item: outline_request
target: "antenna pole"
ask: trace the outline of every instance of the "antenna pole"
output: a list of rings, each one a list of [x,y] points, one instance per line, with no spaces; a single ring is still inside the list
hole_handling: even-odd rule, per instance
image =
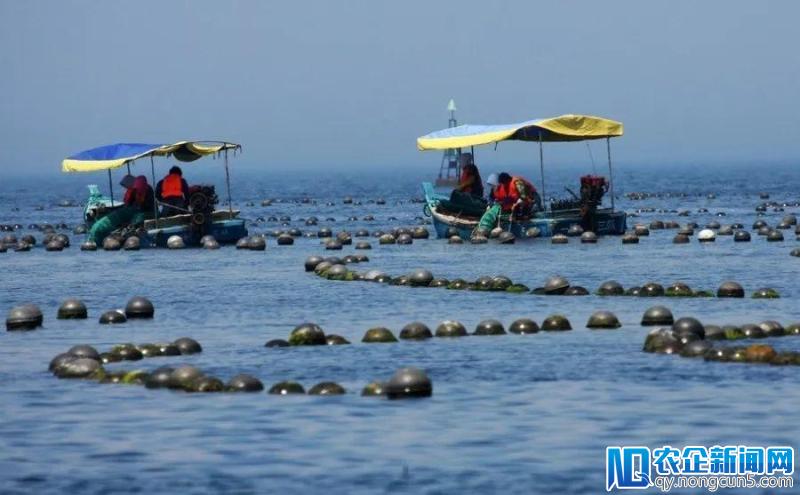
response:
[[[230,180],[228,161],[228,152],[227,147],[224,151],[224,159],[226,175],[226,180],[227,196],[229,207],[229,218],[233,218],[232,201],[231,195]]]
[[[158,203],[157,198],[154,197],[153,208],[154,216],[157,230],[159,228],[158,207]],[[155,187],[156,183],[154,169],[154,163],[153,156],[151,153],[150,157],[151,167],[151,173],[154,195],[155,193]]]
[[[614,192],[613,181],[612,164],[610,142],[610,137],[607,137],[607,150],[609,173],[609,185],[611,196],[611,200],[612,212],[614,209],[615,205]]]
[[[106,171],[108,172],[109,186],[111,202],[111,206],[113,207],[114,205],[113,192],[113,183],[112,179],[111,170],[109,169]]]
[[[544,171],[543,156],[543,150],[542,133],[540,129],[539,134],[539,148],[540,168],[542,191],[543,208],[546,212],[547,209],[547,203],[545,185]]]

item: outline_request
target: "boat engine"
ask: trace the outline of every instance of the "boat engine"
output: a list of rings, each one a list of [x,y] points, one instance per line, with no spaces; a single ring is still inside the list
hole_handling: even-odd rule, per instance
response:
[[[200,236],[209,234],[212,221],[212,215],[216,205],[218,204],[218,198],[213,185],[197,185],[189,188],[189,193],[188,200],[191,213],[191,225],[196,234]]]

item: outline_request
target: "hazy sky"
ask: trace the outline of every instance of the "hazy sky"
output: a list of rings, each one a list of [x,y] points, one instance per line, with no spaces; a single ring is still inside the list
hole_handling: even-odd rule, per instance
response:
[[[244,143],[243,164],[268,170],[287,167],[438,166],[439,153],[416,151],[415,137],[447,125],[446,102],[455,97],[462,123],[503,123],[566,113],[596,114],[624,121],[626,136],[614,141],[615,158],[623,164],[643,164],[796,161],[800,158],[800,44],[797,39],[800,2],[788,1],[431,1],[24,1],[0,0],[0,134],[2,141],[0,167],[57,172],[62,157],[90,147],[120,141],[164,142],[181,139],[218,138]],[[507,143],[480,151],[479,162],[518,164],[539,159],[535,144]],[[546,145],[546,155],[553,160],[587,161],[586,145]],[[605,150],[598,145],[593,150],[597,160]]]

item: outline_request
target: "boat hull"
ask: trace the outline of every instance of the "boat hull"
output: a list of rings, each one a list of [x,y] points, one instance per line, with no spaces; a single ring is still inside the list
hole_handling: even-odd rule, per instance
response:
[[[578,210],[565,210],[553,212],[537,213],[535,217],[525,221],[502,225],[500,226],[512,232],[516,237],[523,238],[527,230],[533,227],[539,229],[540,237],[551,237],[557,234],[566,234],[572,225],[581,225],[582,218]],[[422,185],[425,193],[426,204],[425,213],[430,216],[438,238],[448,238],[448,231],[452,228],[457,229],[459,236],[464,239],[469,239],[478,224],[478,219],[454,216],[437,210],[439,200],[448,198],[446,196],[436,193],[430,183],[426,183]],[[596,216],[598,225],[596,235],[622,235],[627,230],[626,213],[609,209],[598,209]]]

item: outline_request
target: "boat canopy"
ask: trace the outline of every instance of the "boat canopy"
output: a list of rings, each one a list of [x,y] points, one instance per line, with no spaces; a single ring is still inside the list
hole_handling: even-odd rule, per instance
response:
[[[117,169],[140,158],[151,156],[170,156],[182,162],[192,162],[204,156],[210,155],[227,150],[236,150],[241,149],[241,145],[233,143],[212,141],[182,141],[171,144],[119,143],[99,147],[80,152],[62,160],[62,172],[87,172]]]
[[[536,119],[514,124],[496,125],[463,125],[433,132],[417,139],[417,146],[420,151],[452,149],[494,143],[509,140],[556,142],[567,141],[578,141],[623,136],[623,123],[594,116],[568,114],[553,118]]]

